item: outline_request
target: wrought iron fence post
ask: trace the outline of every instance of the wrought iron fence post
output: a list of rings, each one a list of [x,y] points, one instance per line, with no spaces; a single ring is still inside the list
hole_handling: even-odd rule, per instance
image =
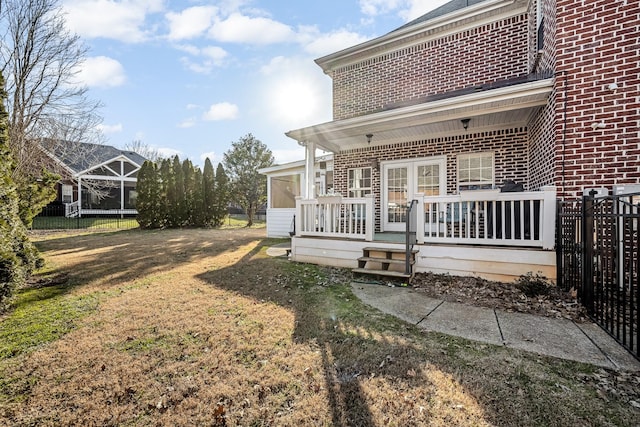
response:
[[[562,217],[561,215],[563,211],[564,206],[560,200],[555,201],[557,205],[556,216],[556,286],[564,290],[563,263],[563,252],[562,232],[563,228]]]
[[[594,258],[594,207],[595,191],[590,194],[583,196],[582,211],[582,234],[583,238],[582,257],[582,301],[589,314],[594,314],[593,296],[594,292],[593,262]]]

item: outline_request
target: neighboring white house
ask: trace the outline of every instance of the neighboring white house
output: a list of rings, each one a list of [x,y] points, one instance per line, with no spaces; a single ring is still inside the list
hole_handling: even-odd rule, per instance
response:
[[[267,237],[290,237],[294,232],[294,219],[297,197],[306,197],[305,176],[305,160],[259,169],[258,172],[267,176],[267,191],[268,195],[267,210]],[[333,190],[333,154],[315,158],[315,177],[313,191],[314,195],[332,194]]]

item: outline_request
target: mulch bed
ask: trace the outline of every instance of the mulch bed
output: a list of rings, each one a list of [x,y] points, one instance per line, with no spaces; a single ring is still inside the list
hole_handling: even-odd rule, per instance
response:
[[[582,323],[588,320],[586,313],[582,306],[577,302],[575,292],[565,292],[538,276],[523,276],[518,282],[506,283],[486,280],[476,277],[466,277],[443,274],[425,273],[416,273],[412,283],[415,290],[446,301],[486,307],[511,312],[529,313],[547,317],[563,318]]]

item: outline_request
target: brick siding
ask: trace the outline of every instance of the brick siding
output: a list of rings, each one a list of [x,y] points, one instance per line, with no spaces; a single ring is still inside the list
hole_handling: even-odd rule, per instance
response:
[[[488,132],[468,134],[385,145],[343,151],[334,155],[334,188],[343,195],[348,195],[347,170],[353,168],[370,167],[374,158],[378,162],[407,159],[418,159],[446,155],[447,193],[452,194],[457,191],[457,154],[493,151],[495,164],[495,181],[497,185],[508,179],[523,183],[526,190],[529,186],[528,179],[529,160],[528,153],[528,133],[526,128],[517,128]],[[380,203],[381,167],[372,169],[372,190],[376,198],[376,229],[380,230]]]
[[[554,172],[555,182],[562,190],[563,195],[568,198],[580,195],[585,187],[610,187],[615,184],[640,183],[640,145],[639,130],[640,44],[638,30],[640,19],[640,2],[632,0],[558,0],[557,4],[556,89],[558,96],[556,107],[557,159]],[[592,129],[591,124],[600,122],[606,124],[604,129]],[[606,87],[611,83],[616,83],[619,88],[613,92]]]
[[[378,111],[389,104],[420,99],[428,95],[437,94],[533,72],[553,71],[556,77],[555,87],[548,104],[533,115],[523,132],[501,131],[518,137],[517,147],[510,151],[520,153],[514,161],[516,176],[505,176],[507,151],[496,153],[496,184],[507,177],[523,182],[532,190],[551,184],[557,185],[560,198],[572,198],[580,195],[585,187],[609,187],[616,184],[640,183],[640,42],[638,32],[640,17],[640,2],[635,0],[541,0],[544,21],[543,50],[537,51],[536,0],[532,0],[525,14],[420,43],[371,59],[332,70],[334,119],[338,120]],[[488,151],[491,144],[481,135],[467,135],[389,145],[335,154],[337,191],[346,192],[346,168],[367,164],[367,158],[386,160],[447,155],[448,192],[455,186],[455,155],[481,147]],[[606,125],[603,129],[592,129],[591,124],[602,122]],[[374,185],[379,187],[379,171],[374,171]],[[497,148],[507,135],[498,132]],[[612,92],[606,86],[615,82],[619,88]],[[478,138],[483,145],[476,145]]]
[[[419,99],[426,96],[528,74],[527,42],[528,34],[528,14],[523,14],[490,24],[481,26],[437,39],[430,40],[355,64],[336,69],[331,74],[333,81],[333,111],[334,121],[378,111],[388,104]]]

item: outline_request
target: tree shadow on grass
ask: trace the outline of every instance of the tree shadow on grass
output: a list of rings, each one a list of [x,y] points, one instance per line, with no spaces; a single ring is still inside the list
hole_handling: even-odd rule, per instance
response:
[[[433,396],[411,396],[412,391],[438,388],[428,374],[416,368],[425,362],[425,357],[434,357],[443,349],[434,347],[428,355],[411,344],[411,340],[396,334],[404,327],[401,323],[358,303],[344,281],[332,284],[333,280],[344,280],[344,271],[332,270],[341,277],[327,278],[325,272],[331,275],[331,269],[290,263],[284,259],[265,258],[257,255],[262,247],[257,247],[231,267],[199,274],[199,278],[215,287],[253,298],[257,301],[274,303],[295,313],[294,341],[319,349],[322,372],[333,426],[372,426],[380,424],[408,425],[428,423],[428,416],[420,417],[428,402]],[[371,385],[365,392],[363,381],[380,382],[380,388]],[[376,317],[389,323],[390,330],[384,330],[384,323],[375,322]],[[476,404],[474,417],[482,412]],[[357,313],[351,310],[356,305]],[[277,272],[273,276],[266,272]],[[387,407],[390,414],[385,415]]]
[[[137,229],[113,233],[73,236],[37,242],[38,249],[55,263],[57,256],[64,256],[64,265],[56,265],[53,271],[47,270],[45,274],[62,274],[68,276],[67,288],[69,289],[87,284],[98,284],[99,288],[106,289],[119,286],[153,274],[162,274],[182,265],[188,264],[205,256],[214,257],[228,251],[233,251],[262,237],[260,231],[252,230],[243,231],[237,230],[222,232],[218,230],[203,229],[141,230]]]

